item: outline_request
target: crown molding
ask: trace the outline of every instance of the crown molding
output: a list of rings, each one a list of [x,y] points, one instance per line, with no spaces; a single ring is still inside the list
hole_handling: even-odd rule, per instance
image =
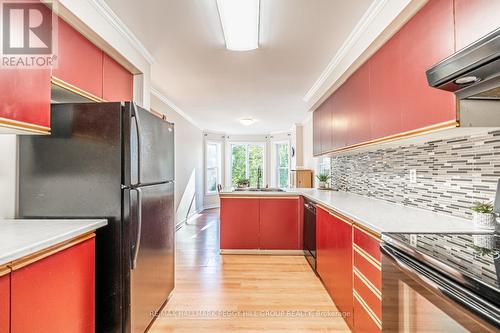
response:
[[[156,89],[153,87],[151,87],[151,94],[157,98],[162,102],[168,106],[182,117],[187,121],[200,130],[204,131],[203,130],[194,120],[181,109],[173,102],[160,92]]]
[[[134,48],[143,56],[150,65],[154,63],[154,59],[151,53],[147,49],[133,33],[107,4],[104,0],[88,0],[93,6],[125,39],[129,41]]]
[[[303,101],[307,103],[309,109],[313,110],[336,89],[372,54],[387,40],[410,18],[429,0],[374,0],[336,53],[331,59],[326,67],[303,98]]]

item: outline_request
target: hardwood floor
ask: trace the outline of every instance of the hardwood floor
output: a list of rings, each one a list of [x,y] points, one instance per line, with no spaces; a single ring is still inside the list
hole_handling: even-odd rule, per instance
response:
[[[170,300],[152,327],[150,332],[191,332],[196,333],[213,332],[349,332],[347,325],[338,315],[337,310],[321,283],[302,256],[234,255],[219,255],[219,211],[214,209],[206,211],[177,232],[176,253],[176,286]]]

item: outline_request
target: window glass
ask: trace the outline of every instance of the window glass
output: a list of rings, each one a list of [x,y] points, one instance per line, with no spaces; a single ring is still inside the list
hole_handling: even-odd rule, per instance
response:
[[[231,179],[232,185],[236,187],[239,181],[248,180],[250,187],[257,187],[257,184],[260,171],[260,186],[263,186],[264,147],[262,144],[231,144]]]
[[[206,149],[206,190],[207,194],[216,193],[217,189],[217,185],[220,184],[221,172],[221,147],[220,143],[214,142],[207,142]]]
[[[281,188],[285,188],[289,186],[289,147],[287,143],[280,143],[276,145],[276,182],[277,186]]]

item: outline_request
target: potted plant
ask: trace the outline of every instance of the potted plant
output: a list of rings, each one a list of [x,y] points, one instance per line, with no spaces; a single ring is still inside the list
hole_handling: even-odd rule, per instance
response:
[[[473,221],[475,226],[482,229],[494,230],[496,222],[496,217],[493,211],[493,206],[491,202],[476,202],[472,208],[473,212]]]
[[[240,188],[245,188],[249,187],[250,183],[249,179],[239,179],[237,182],[237,187]]]
[[[326,173],[321,173],[316,176],[317,180],[318,178],[319,184],[319,188],[326,188],[327,181],[332,177]]]

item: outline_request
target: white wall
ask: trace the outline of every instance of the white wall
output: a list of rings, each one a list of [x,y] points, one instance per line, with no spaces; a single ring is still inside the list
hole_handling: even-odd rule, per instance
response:
[[[16,171],[17,141],[15,135],[5,134],[1,134],[0,137],[0,212],[0,218],[15,218],[16,196]]]
[[[318,172],[319,168],[319,159],[314,157],[313,156],[313,134],[312,117],[309,117],[303,124],[303,143],[302,147],[303,159],[303,163],[304,169],[310,169],[314,171],[314,183],[316,183],[316,179],[315,177]]]
[[[151,106],[155,111],[163,113],[167,116],[167,120],[175,124],[175,194],[176,222],[181,223],[189,216],[203,210],[203,135],[202,131],[184,118],[170,107],[156,95],[151,94]]]

